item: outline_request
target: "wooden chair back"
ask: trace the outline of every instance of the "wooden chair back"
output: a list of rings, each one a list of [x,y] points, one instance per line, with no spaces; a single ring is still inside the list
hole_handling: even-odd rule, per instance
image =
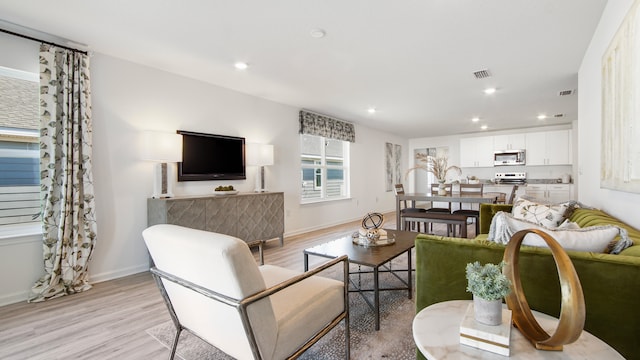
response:
[[[463,195],[477,194],[482,195],[483,193],[483,184],[460,184],[460,194]]]
[[[483,184],[460,184],[460,195],[471,195],[475,194],[482,195],[483,193]],[[460,208],[461,210],[462,208],[462,203],[459,204]]]
[[[438,194],[439,187],[439,183],[432,183],[430,186],[431,192],[430,190],[431,194]],[[436,202],[432,202],[432,208],[448,208],[449,211],[451,211],[451,202],[447,202],[445,206],[436,206]],[[445,189],[449,195],[452,191],[452,184],[444,184]],[[442,203],[437,203],[440,204],[444,204]]]
[[[396,196],[405,194],[404,187],[403,189],[403,184],[395,184],[394,187],[394,192]],[[407,200],[403,200],[403,209],[407,209],[408,208],[408,204]]]
[[[519,187],[517,186],[519,185],[514,185],[508,201],[507,204],[513,204],[515,199],[516,193]]]

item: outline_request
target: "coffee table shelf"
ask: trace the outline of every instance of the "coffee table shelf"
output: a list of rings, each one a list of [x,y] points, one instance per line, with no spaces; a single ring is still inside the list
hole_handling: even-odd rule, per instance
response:
[[[417,233],[413,232],[386,229],[388,236],[394,236],[395,243],[387,246],[370,247],[354,244],[351,235],[315,246],[304,250],[304,270],[307,271],[309,267],[309,255],[333,259],[343,255],[347,255],[350,263],[372,268],[372,271],[355,271],[350,273],[359,275],[373,273],[373,289],[362,289],[353,281],[354,288],[349,291],[360,293],[375,313],[375,329],[380,330],[380,310],[379,295],[380,291],[408,290],[408,298],[412,298],[412,286],[411,275],[412,269],[411,250],[414,246]],[[391,273],[406,286],[390,288],[380,288],[378,275],[382,272]],[[407,269],[393,269],[385,264],[405,253],[407,254]],[[364,296],[365,292],[374,292],[374,299],[373,304]],[[406,273],[406,280],[400,277],[397,273]]]

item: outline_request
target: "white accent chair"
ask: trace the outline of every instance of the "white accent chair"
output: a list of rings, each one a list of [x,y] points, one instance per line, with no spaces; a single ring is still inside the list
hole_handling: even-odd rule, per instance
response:
[[[181,331],[187,330],[220,350],[237,359],[256,359],[275,360],[296,358],[343,320],[345,325],[345,358],[349,360],[350,354],[348,302],[348,261],[346,256],[335,259],[307,272],[302,273],[271,265],[258,266],[246,243],[236,237],[166,224],[150,226],[143,231],[143,237],[155,265],[151,271],[161,292],[177,330],[170,356],[173,360]],[[341,281],[314,275],[342,262]]]

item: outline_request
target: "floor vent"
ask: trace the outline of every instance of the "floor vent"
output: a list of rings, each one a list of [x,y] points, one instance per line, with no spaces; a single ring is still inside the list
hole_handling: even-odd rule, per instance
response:
[[[573,95],[574,91],[575,90],[563,90],[558,93],[558,96],[566,96]]]
[[[483,69],[485,70],[480,70],[473,73],[476,79],[481,79],[490,77],[491,75],[488,69]]]

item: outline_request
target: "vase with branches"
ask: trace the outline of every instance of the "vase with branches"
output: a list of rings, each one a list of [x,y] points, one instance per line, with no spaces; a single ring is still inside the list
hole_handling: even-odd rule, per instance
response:
[[[433,174],[436,179],[441,185],[439,192],[440,194],[444,189],[444,184],[446,181],[447,174],[451,171],[461,175],[463,171],[457,166],[448,164],[448,157],[443,155],[438,156],[434,156],[423,153],[417,153],[415,156],[417,165],[407,170],[405,178],[411,172],[419,169],[427,171],[429,173]]]

